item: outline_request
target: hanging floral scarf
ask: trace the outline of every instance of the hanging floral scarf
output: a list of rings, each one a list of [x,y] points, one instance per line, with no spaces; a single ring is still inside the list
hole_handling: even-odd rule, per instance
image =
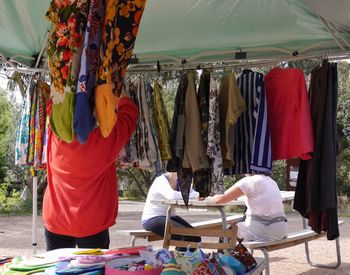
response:
[[[51,78],[51,87],[52,111],[50,117],[51,128],[56,135],[66,142],[70,142],[74,140],[73,122],[74,104],[78,74],[79,72],[81,54],[83,43],[83,36],[86,29],[87,20],[90,3],[90,0],[53,0],[50,4],[46,16],[53,24],[53,28],[48,40],[48,48],[49,66]]]

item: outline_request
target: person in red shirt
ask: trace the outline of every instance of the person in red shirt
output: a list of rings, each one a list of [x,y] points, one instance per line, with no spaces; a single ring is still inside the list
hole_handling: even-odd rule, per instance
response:
[[[47,250],[62,248],[73,248],[77,246],[81,248],[109,248],[109,227],[115,224],[118,211],[118,193],[115,161],[117,156],[134,132],[138,115],[137,107],[123,90],[117,109],[117,120],[111,133],[107,138],[103,137],[99,128],[93,130],[84,144],[80,144],[76,138],[72,143],[67,143],[61,140],[49,129],[48,136],[47,165],[47,175],[48,183],[43,202],[43,217]]]

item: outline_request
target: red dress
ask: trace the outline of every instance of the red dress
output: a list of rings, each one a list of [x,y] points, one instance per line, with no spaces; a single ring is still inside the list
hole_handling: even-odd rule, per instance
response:
[[[43,205],[43,218],[46,229],[53,233],[77,237],[84,237],[93,235],[102,231],[115,224],[115,220],[118,212],[118,194],[115,159],[134,131],[138,114],[137,108],[129,98],[121,98],[118,108],[118,119],[110,135],[106,138],[102,137],[100,129],[96,128],[91,132],[85,144],[80,144],[76,139],[71,143],[66,143],[55,136],[50,129],[48,139],[47,173],[48,185],[45,193]]]
[[[298,157],[305,160],[311,159],[313,150],[313,134],[311,120],[310,107],[307,95],[307,91],[303,71],[295,68],[290,68],[284,69],[277,67],[269,72],[265,77],[265,86],[267,102],[268,120],[271,135],[272,155],[273,160],[294,158]]]

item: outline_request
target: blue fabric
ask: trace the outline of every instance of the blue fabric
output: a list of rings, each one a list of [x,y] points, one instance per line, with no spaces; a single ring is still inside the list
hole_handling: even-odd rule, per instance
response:
[[[263,75],[260,73],[254,72],[250,70],[245,70],[237,79],[241,94],[246,103],[246,111],[242,113],[238,120],[236,125],[234,157],[235,165],[232,169],[226,169],[224,174],[245,174],[270,172],[272,168],[272,157],[270,133],[267,118],[267,106],[265,94]]]
[[[94,104],[93,100],[94,96],[94,91],[96,80],[96,72],[99,61],[99,50],[102,38],[102,28],[104,17],[105,1],[93,0],[91,2],[84,40],[84,45],[82,53],[80,70],[78,80],[74,114],[74,130],[80,143],[85,143],[89,134],[94,127],[96,123],[93,113],[94,111]]]
[[[20,124],[17,133],[15,151],[15,165],[27,165],[27,161],[29,141],[29,126],[31,107],[31,99],[33,95],[36,85],[34,81],[31,81],[29,85],[27,86],[25,98],[23,103]]]

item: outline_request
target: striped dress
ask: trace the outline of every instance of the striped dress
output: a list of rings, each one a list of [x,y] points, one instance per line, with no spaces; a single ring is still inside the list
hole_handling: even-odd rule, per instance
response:
[[[229,174],[262,173],[271,171],[272,166],[271,145],[270,135],[267,118],[267,106],[264,87],[263,75],[260,73],[254,72],[250,70],[243,70],[243,72],[237,80],[241,94],[246,103],[246,111],[241,114],[236,125],[235,134],[235,145],[234,154],[235,166],[227,173]]]

